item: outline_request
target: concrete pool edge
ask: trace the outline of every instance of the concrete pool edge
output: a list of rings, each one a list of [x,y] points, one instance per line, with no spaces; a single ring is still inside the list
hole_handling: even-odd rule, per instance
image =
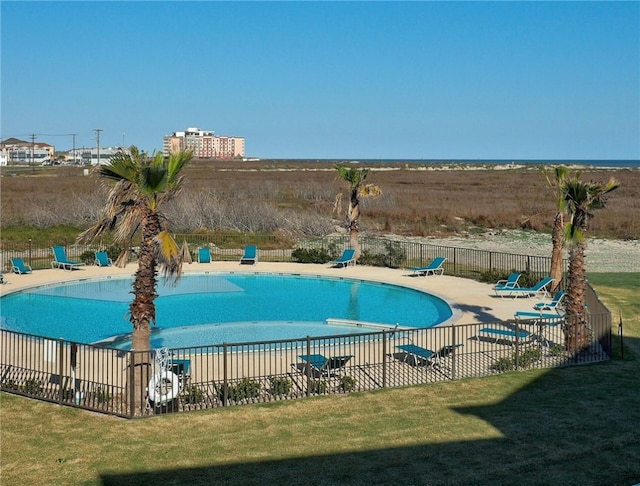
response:
[[[504,299],[495,297],[492,289],[492,285],[458,277],[446,276],[411,277],[409,270],[355,265],[345,268],[335,268],[319,264],[312,264],[260,262],[251,267],[241,266],[236,262],[213,262],[206,264],[186,264],[183,269],[184,274],[210,273],[265,274],[277,274],[315,276],[362,280],[386,284],[391,284],[426,292],[445,301],[452,308],[453,316],[439,325],[480,323],[512,319],[516,311],[528,309],[534,302],[530,299]],[[138,264],[132,263],[123,268],[89,266],[79,270],[69,271],[54,269],[36,270],[29,275],[5,274],[5,278],[9,283],[0,286],[0,296],[35,287],[88,279],[133,276]]]

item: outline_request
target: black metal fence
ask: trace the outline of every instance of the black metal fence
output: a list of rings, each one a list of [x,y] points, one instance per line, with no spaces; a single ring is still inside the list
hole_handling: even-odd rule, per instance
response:
[[[566,323],[563,317],[479,324],[445,326],[426,329],[393,329],[350,335],[315,337],[265,342],[231,343],[148,352],[132,352],[1,330],[1,390],[61,404],[124,417],[135,417],[306,397],[311,395],[336,394],[475,377],[535,367],[545,368],[609,360],[611,320],[610,313],[587,315],[589,341],[582,349],[568,349],[564,331]]]
[[[606,360],[611,356],[611,314],[588,285],[586,325],[588,342],[572,346],[565,335],[568,323],[562,317],[438,327],[427,329],[391,329],[352,335],[313,337],[268,342],[230,343],[148,352],[134,352],[2,330],[0,334],[0,384],[2,390],[56,403],[124,417],[140,417],[161,413],[178,412],[277,400],[286,400],[321,394],[345,393],[480,376],[535,367],[553,367]],[[476,278],[486,272],[528,272],[535,280],[548,274],[549,258],[439,246],[423,243],[375,238],[361,238],[363,255],[390,267],[424,266],[436,256],[446,256],[445,274]],[[2,243],[3,266],[13,257],[20,256],[35,269],[49,268],[52,257],[50,246],[66,242],[30,242],[25,244]],[[178,236],[178,241],[186,241],[194,254],[200,246],[209,246],[214,260],[238,259],[243,251],[237,240],[212,241],[210,236]],[[304,240],[297,243],[296,248],[325,249],[336,257],[350,244],[347,236]],[[258,244],[262,261],[292,261],[292,248],[278,248],[275,239],[268,241],[246,240],[247,244]],[[90,245],[66,244],[68,258],[79,260],[99,249],[109,249],[110,242],[105,241]]]
[[[406,268],[426,266],[436,256],[446,257],[445,274],[480,280],[485,275],[491,282],[498,275],[504,275],[514,271],[526,274],[533,284],[549,273],[550,257],[535,256],[435,245],[429,243],[363,236],[360,240],[362,251],[362,258],[366,264],[394,268]],[[217,234],[194,235],[174,235],[177,242],[188,246],[192,259],[196,261],[198,247],[209,247],[213,261],[240,260],[245,244],[253,244],[259,247],[259,257],[261,261],[282,262],[296,261],[293,255],[296,249],[310,249],[321,250],[333,258],[338,257],[349,244],[349,236],[331,236],[320,238],[309,238],[296,241],[283,240],[271,235],[243,235],[222,232]],[[52,246],[59,245],[65,247],[69,260],[82,261],[89,265],[94,263],[95,251],[113,249],[114,253],[110,255],[114,260],[119,249],[109,240],[101,240],[87,245],[64,240],[39,241],[29,239],[25,242],[0,242],[0,264],[5,272],[11,271],[11,258],[20,257],[34,269],[50,268],[53,259]],[[135,246],[130,257],[136,259]]]

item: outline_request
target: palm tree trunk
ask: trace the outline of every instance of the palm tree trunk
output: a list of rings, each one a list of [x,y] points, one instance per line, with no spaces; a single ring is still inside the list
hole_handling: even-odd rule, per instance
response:
[[[571,352],[578,353],[590,345],[589,335],[589,331],[585,309],[586,278],[585,257],[585,243],[578,243],[572,246],[569,265],[568,276],[568,283],[566,309],[567,320],[564,328],[567,349]]]
[[[151,378],[152,362],[150,350],[145,349],[149,347],[151,329],[134,329],[132,335],[132,350],[130,354],[131,360],[130,364],[133,368],[133,390],[126,388],[127,400],[131,400],[131,405],[134,415],[138,416],[144,414],[146,407],[147,386]],[[143,349],[143,351],[134,351],[137,349]]]
[[[350,237],[350,245],[355,251],[354,258],[358,260],[361,254],[361,250],[359,242],[359,216],[360,214],[359,207],[358,188],[353,188],[351,193],[348,216],[349,231]]]
[[[146,402],[146,395],[145,390],[148,383],[151,364],[150,342],[151,326],[155,319],[156,279],[157,274],[154,237],[161,231],[160,220],[156,213],[150,212],[143,219],[141,226],[142,237],[139,254],[139,261],[133,284],[133,290],[134,298],[130,306],[130,319],[133,325],[132,348],[134,359],[134,401],[132,405],[137,414],[145,410]]]
[[[552,241],[553,247],[550,268],[550,277],[554,279],[551,290],[553,294],[558,290],[562,283],[563,271],[563,249],[564,237],[563,233],[564,229],[564,220],[562,212],[558,212],[555,217],[552,235]]]

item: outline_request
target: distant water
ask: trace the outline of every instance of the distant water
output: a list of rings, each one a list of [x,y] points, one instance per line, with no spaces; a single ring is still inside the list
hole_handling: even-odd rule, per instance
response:
[[[640,160],[514,160],[472,159],[352,159],[348,160],[342,159],[301,159],[300,162],[332,162],[336,163],[355,162],[370,164],[380,163],[383,164],[422,164],[426,165],[445,164],[474,165],[563,165],[567,166],[582,165],[586,167],[603,168],[640,168]]]

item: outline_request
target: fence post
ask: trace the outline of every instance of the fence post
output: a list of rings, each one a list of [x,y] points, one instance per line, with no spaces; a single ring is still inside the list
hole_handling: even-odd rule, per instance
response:
[[[520,343],[519,333],[520,325],[519,327],[518,322],[516,319],[515,324],[515,351],[514,362],[515,370],[519,370],[519,341]]]
[[[453,259],[454,271],[454,275],[457,275],[457,254],[455,246],[453,249]]]
[[[223,406],[227,406],[228,402],[228,377],[227,354],[227,343],[223,343]]]
[[[624,360],[624,350],[623,329],[623,323],[621,311],[619,311],[619,322],[618,326],[619,340],[620,352],[621,360]],[[611,359],[612,352],[611,348],[610,346],[609,356]],[[609,335],[611,335],[611,332],[609,332]]]
[[[129,403],[129,417],[132,418],[135,416],[134,403],[135,405],[135,357],[135,351],[128,351],[129,369],[129,375],[128,379],[129,387],[129,395],[128,399]]]
[[[386,388],[387,374],[387,358],[386,360],[387,354],[387,330],[383,330],[383,334],[382,336],[383,340],[382,344],[383,360],[383,367],[382,384],[382,388]]]
[[[310,336],[307,336],[306,341],[306,347],[307,363],[305,366],[306,384],[307,382],[306,396],[308,397],[310,396],[311,370],[310,363],[309,363],[311,352],[311,340]]]
[[[456,379],[456,327],[454,324],[452,327],[451,325],[452,333],[451,346],[453,347],[452,352],[451,375],[451,379],[454,380]]]
[[[58,341],[59,352],[58,353],[59,381],[58,386],[59,404],[62,405],[63,401],[63,396],[65,391],[63,386],[64,380],[63,382],[64,365],[63,361],[64,357],[63,346],[64,348],[64,339],[60,338]]]

